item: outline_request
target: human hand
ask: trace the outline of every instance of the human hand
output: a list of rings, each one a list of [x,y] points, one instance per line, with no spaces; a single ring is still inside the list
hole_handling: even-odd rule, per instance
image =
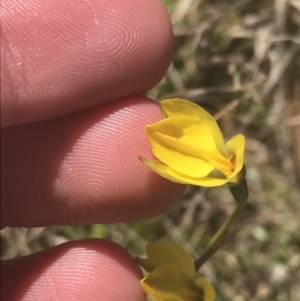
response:
[[[167,13],[159,0],[127,1],[120,0],[60,1],[43,0],[17,1],[2,0],[2,10],[1,131],[2,153],[1,226],[27,227],[68,224],[72,225],[139,220],[157,215],[167,210],[182,194],[184,187],[167,181],[153,173],[138,160],[138,156],[151,156],[144,128],[146,124],[153,123],[161,118],[159,110],[153,102],[139,95],[151,88],[162,78],[170,62],[172,43],[172,31]],[[92,239],[68,243],[40,253],[2,263],[1,300],[141,300],[145,298],[139,284],[141,274],[138,266],[126,250],[109,241]]]

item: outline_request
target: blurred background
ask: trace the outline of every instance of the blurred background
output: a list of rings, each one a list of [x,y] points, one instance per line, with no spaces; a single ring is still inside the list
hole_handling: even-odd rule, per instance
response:
[[[242,301],[246,300],[291,301],[300,301],[300,90],[300,0],[164,0],[165,4],[170,13],[174,28],[174,50],[173,61],[165,77],[160,84],[148,93],[149,98],[157,99],[183,97],[199,104],[216,117],[226,139],[243,132],[247,140],[245,157],[247,169],[247,179],[250,193],[249,202],[244,213],[230,232],[224,245],[200,270],[200,274],[208,278],[217,289],[217,301]],[[6,228],[1,231],[1,255],[3,259],[23,256],[70,240],[91,237],[101,237],[113,240],[130,250],[134,256],[144,256],[146,243],[161,240],[173,241],[182,245],[196,258],[201,252],[210,238],[236,207],[227,187],[208,189],[190,186],[182,199],[167,215],[140,222],[75,227],[71,226],[24,229]]]

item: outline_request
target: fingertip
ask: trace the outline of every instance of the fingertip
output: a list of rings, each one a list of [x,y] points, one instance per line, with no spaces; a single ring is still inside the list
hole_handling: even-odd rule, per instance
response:
[[[3,30],[1,38],[4,54],[1,92],[2,97],[1,124],[7,126],[49,119],[68,114],[102,103],[126,96],[145,92],[155,86],[164,75],[170,63],[172,54],[172,26],[167,12],[160,0],[126,0],[107,1],[103,0],[73,1],[32,0],[30,1],[3,1]]]
[[[140,286],[139,282],[142,275],[139,267],[132,256],[124,249],[118,245],[109,241],[97,239],[88,239],[77,241],[69,242],[49,250],[18,259],[5,261],[2,264],[1,273],[4,277],[1,277],[1,300],[21,300],[25,301],[61,300],[65,301],[84,300],[116,300],[120,301],[124,300],[144,300],[145,296]]]
[[[3,174],[1,194],[2,202],[2,209],[1,214],[3,225],[16,226],[42,226],[54,224],[83,224],[116,222],[138,220],[154,217],[167,211],[183,194],[185,186],[171,182],[154,173],[142,162],[137,158],[141,156],[149,159],[152,155],[145,131],[145,125],[158,121],[162,118],[158,107],[154,102],[143,97],[135,96],[54,120],[32,124],[12,127],[2,131],[2,138],[3,146],[2,153],[7,159],[3,161],[2,168]]]

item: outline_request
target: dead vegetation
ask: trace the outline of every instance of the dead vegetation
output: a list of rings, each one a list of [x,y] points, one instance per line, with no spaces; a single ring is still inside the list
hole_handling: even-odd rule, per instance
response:
[[[242,132],[247,138],[246,156],[247,178],[250,191],[249,203],[242,217],[230,233],[224,246],[205,264],[200,272],[211,280],[218,292],[217,300],[228,301],[260,300],[293,301],[300,300],[300,199],[299,195],[300,169],[300,0],[226,0],[165,0],[174,25],[174,59],[163,81],[149,93],[150,98],[159,99],[173,97],[182,97],[197,102],[215,115],[226,137]],[[67,240],[92,236],[109,238],[130,249],[135,255],[143,256],[146,243],[162,239],[180,243],[197,258],[208,240],[234,208],[233,199],[226,188],[208,189],[189,187],[182,201],[169,214],[147,221],[124,224],[38,229],[5,229],[1,231],[3,258],[12,258],[55,245]]]

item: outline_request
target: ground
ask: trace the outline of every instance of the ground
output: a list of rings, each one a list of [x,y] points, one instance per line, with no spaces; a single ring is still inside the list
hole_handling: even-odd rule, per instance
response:
[[[300,190],[300,35],[300,0],[226,0],[165,0],[174,26],[174,54],[173,61],[165,77],[160,84],[148,93],[149,97],[156,99],[182,97],[198,103],[215,116],[226,138],[242,132],[247,140],[245,159],[250,196],[246,210],[230,232],[224,245],[199,271],[215,285],[218,295],[217,300],[221,301],[293,301],[300,300]],[[114,240],[130,250],[136,256],[144,256],[146,243],[158,240],[173,241],[182,244],[196,259],[209,239],[235,207],[234,200],[226,187],[208,189],[189,186],[181,202],[165,215],[147,221],[106,225],[94,225],[82,227],[56,227],[25,229],[7,228],[1,231],[2,249],[2,258],[10,258],[31,253],[73,239],[88,237],[103,237]]]

